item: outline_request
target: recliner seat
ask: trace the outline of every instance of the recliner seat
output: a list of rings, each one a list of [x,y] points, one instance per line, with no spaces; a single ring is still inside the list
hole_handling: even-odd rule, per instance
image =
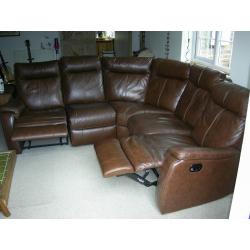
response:
[[[164,113],[143,113],[135,114],[126,120],[128,129],[127,136],[122,138],[103,141],[95,144],[96,151],[104,177],[109,177],[124,174],[130,176],[134,174],[134,178],[139,182],[147,181],[136,173],[140,171],[157,168],[160,175],[158,182],[157,195],[159,207],[162,213],[170,212],[211,201],[222,197],[233,192],[236,176],[240,153],[239,148],[243,137],[244,125],[249,94],[248,90],[239,86],[223,82],[225,76],[219,72],[194,65],[190,67],[186,64],[178,62],[156,59],[152,66],[152,74],[148,86],[145,103],[168,111]],[[111,157],[107,157],[105,148],[114,153]]]
[[[116,115],[114,110],[111,105],[106,102],[104,94],[103,85],[101,63],[97,56],[83,56],[81,57],[64,57],[61,61],[61,67],[63,86],[64,102],[65,102],[71,141],[72,145],[78,145],[94,143],[99,140],[116,136],[116,129],[115,125],[116,119]]]
[[[24,141],[30,141],[34,139],[55,138],[67,138],[68,134],[67,123],[61,89],[61,78],[58,64],[56,61],[44,62],[28,64],[24,63],[15,64],[15,74],[17,90],[19,98],[18,100],[14,100],[9,104],[1,109],[1,117],[6,140],[9,148],[17,151],[17,153],[22,153]]]

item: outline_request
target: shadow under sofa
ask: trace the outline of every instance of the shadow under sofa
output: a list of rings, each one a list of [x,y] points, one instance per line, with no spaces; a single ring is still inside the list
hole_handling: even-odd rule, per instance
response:
[[[96,152],[104,177],[127,175],[147,186],[157,185],[157,202],[162,213],[171,212],[215,200],[233,192],[236,177],[245,122],[249,91],[237,85],[225,82],[225,75],[220,72],[198,66],[171,60],[144,58],[103,58],[102,61],[92,55],[81,57],[63,57],[59,62],[55,61],[29,64],[15,64],[15,70],[18,98],[1,107],[1,120],[8,148],[21,153],[24,141],[37,138],[70,137],[72,145],[94,144]],[[151,182],[146,178],[151,169],[159,181]],[[137,174],[143,171],[144,175]]]

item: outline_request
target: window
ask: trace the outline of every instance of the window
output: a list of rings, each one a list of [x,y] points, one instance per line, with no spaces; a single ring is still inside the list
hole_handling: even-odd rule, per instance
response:
[[[232,53],[234,32],[229,31],[225,32],[213,31],[201,31],[199,32],[195,32],[194,36],[193,59],[196,63],[197,62],[203,63],[228,72],[230,68]]]
[[[96,34],[96,38],[110,39],[114,39],[115,37],[115,31],[97,31]]]

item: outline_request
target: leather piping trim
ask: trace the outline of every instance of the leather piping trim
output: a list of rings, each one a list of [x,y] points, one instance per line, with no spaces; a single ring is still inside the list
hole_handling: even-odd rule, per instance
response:
[[[209,131],[217,119],[225,110],[224,109],[220,111],[219,111],[213,120],[208,128],[204,134],[203,138],[202,139],[201,146],[203,146],[205,139],[205,138],[207,135]]]
[[[148,167],[140,167],[142,166],[140,165],[145,163],[141,162],[137,165],[139,165],[139,167],[137,167],[137,170],[136,169],[133,159],[131,159],[127,156],[129,155],[127,154],[134,155],[134,153],[131,149],[130,147],[126,147],[126,150],[123,146],[121,142],[120,144],[122,149],[129,162],[130,162],[136,173],[136,171],[139,171],[146,169]],[[137,148],[139,148],[139,145],[142,149],[145,157],[146,154],[146,157],[150,158],[151,162],[154,162],[154,159],[150,153],[151,152],[148,152],[147,148],[145,148],[144,144],[143,144],[138,140],[139,141],[134,140],[134,144],[135,143]],[[137,161],[136,163],[138,163]]]
[[[200,74],[197,82],[197,86],[199,86],[200,81],[203,74],[205,70],[206,69],[203,69]]]
[[[159,102],[163,93],[164,90],[167,82],[169,80],[167,79],[166,79],[163,84],[163,86],[161,90],[160,94],[157,100],[157,108],[159,106]]]
[[[199,91],[198,87],[195,91],[195,92],[192,97],[186,109],[184,114],[183,119],[185,122],[186,116],[187,114],[190,109],[192,104],[193,104],[194,100],[197,95],[197,94]]]
[[[229,89],[225,94],[224,98],[223,99],[223,104],[224,106],[225,102],[231,91]]]

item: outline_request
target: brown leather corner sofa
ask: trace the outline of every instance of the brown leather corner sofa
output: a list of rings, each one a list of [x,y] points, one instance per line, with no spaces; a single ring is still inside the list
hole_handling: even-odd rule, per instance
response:
[[[104,177],[108,177],[126,175],[146,186],[157,185],[157,200],[161,212],[166,213],[194,206],[220,198],[233,192],[237,171],[244,128],[249,94],[248,90],[237,85],[225,82],[225,75],[217,71],[172,60],[143,58],[105,58],[101,61],[96,57],[66,57],[57,62],[56,61],[28,64],[15,64],[15,70],[18,98],[1,107],[1,120],[8,147],[21,154],[25,141],[44,138],[60,137],[60,144],[69,134],[72,145],[94,144],[96,152]],[[152,181],[152,172],[157,179]]]

